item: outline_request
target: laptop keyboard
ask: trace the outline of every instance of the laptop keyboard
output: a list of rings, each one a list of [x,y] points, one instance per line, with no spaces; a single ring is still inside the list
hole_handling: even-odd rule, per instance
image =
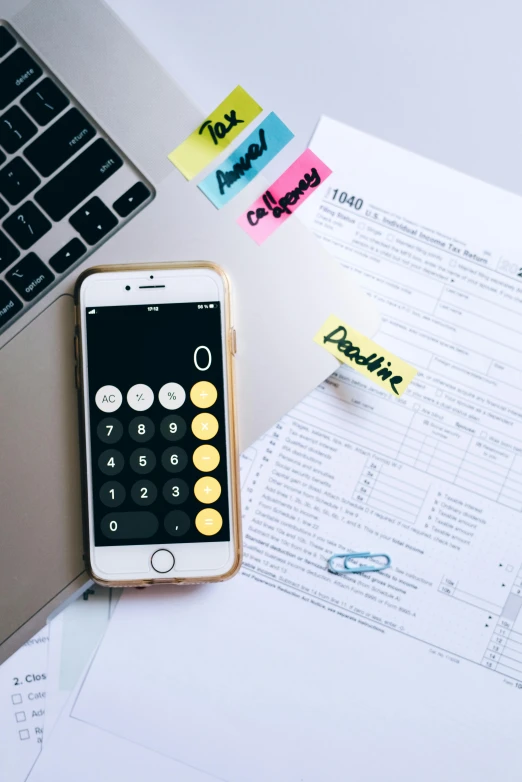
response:
[[[0,23],[0,332],[7,327],[36,300],[66,275],[153,198],[152,188],[52,74],[27,48],[16,33]]]

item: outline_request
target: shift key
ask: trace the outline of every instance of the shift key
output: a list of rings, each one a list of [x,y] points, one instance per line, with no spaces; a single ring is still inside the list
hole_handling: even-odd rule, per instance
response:
[[[101,185],[123,165],[123,161],[104,139],[97,139],[89,147],[35,193],[34,199],[40,206],[54,221],[58,221],[75,208],[91,193]]]
[[[24,149],[24,155],[42,176],[48,177],[70,158],[74,156],[96,134],[95,130],[76,108],[72,108],[54,123],[41,135]]]

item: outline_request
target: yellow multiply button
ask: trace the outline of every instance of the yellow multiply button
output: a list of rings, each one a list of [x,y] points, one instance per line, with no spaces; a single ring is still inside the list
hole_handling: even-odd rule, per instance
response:
[[[191,426],[193,434],[199,439],[204,440],[212,439],[218,433],[219,425],[215,416],[209,413],[200,413],[193,420]]]
[[[211,382],[205,381],[199,381],[190,389],[190,399],[196,407],[203,408],[209,408],[217,401],[217,389]]]
[[[223,522],[221,514],[216,510],[212,508],[204,509],[197,514],[195,521],[196,527],[200,533],[207,536],[211,536],[217,534],[221,529]]]
[[[219,465],[220,459],[220,455],[218,451],[214,446],[206,444],[198,447],[193,454],[193,463],[198,470],[205,472],[213,471]]]
[[[206,504],[210,504],[216,501],[221,494],[221,487],[219,482],[214,477],[206,476],[199,479],[194,486],[194,494],[199,501]]]

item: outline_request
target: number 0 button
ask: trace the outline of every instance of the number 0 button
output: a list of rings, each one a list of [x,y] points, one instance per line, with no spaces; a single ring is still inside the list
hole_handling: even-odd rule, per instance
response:
[[[188,498],[189,491],[187,483],[181,479],[171,479],[164,484],[163,491],[163,495],[166,501],[174,505],[183,503]]]
[[[124,464],[124,457],[120,452],[114,449],[108,449],[101,454],[98,460],[99,469],[106,475],[117,475],[122,471]]]
[[[132,487],[131,492],[131,496],[136,504],[146,506],[151,504],[156,500],[157,494],[156,486],[150,480],[142,480],[136,482]]]

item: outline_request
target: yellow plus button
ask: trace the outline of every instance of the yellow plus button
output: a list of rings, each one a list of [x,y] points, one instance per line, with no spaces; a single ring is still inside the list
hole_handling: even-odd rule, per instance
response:
[[[206,504],[210,504],[217,501],[221,493],[221,487],[219,482],[214,478],[210,476],[204,476],[197,481],[194,487],[194,494],[199,501]]]

